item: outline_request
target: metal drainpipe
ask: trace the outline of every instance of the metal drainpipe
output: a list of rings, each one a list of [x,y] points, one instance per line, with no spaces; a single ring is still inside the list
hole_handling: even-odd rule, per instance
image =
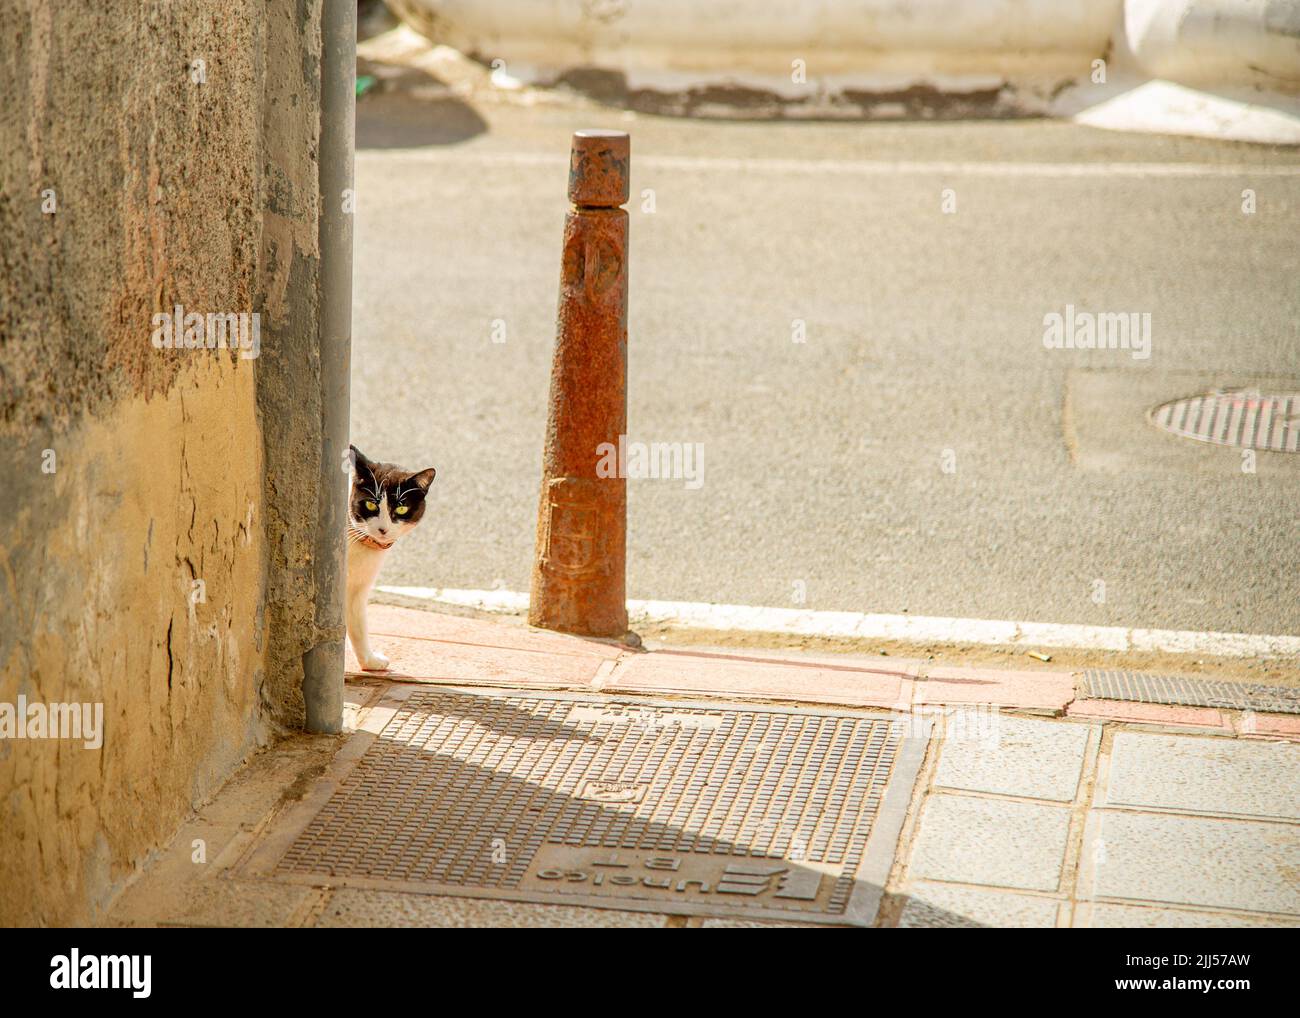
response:
[[[304,655],[304,695],[308,733],[340,733],[342,726],[344,651],[345,534],[348,478],[344,465],[349,433],[353,233],[351,212],[344,212],[344,191],[353,188],[355,111],[356,5],[352,0],[323,0],[321,18],[322,53],[319,164],[320,220],[319,326],[322,424],[318,524],[314,545],[315,611],[317,628],[340,636],[316,645]]]

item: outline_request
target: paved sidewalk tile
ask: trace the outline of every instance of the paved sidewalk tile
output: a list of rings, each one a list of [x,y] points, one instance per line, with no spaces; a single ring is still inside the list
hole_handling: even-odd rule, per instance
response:
[[[333,892],[315,923],[317,927],[444,927],[567,928],[584,927],[607,928],[663,928],[668,917],[660,914],[493,900],[397,893],[389,891],[347,888]]]
[[[1157,807],[1205,813],[1218,813],[1300,820],[1300,748],[1289,744],[1206,738],[1139,732],[1118,732],[1114,738],[1104,804],[1112,806]]]
[[[367,610],[372,637],[389,634],[451,643],[554,654],[573,655],[603,659],[615,659],[626,649],[621,646],[492,620],[486,620],[372,603]]]
[[[390,671],[382,674],[386,678],[399,681],[497,685],[506,684],[522,687],[549,688],[560,686],[589,687],[603,664],[597,657],[501,648],[377,634],[372,634],[372,646],[390,660]],[[357,673],[357,665],[349,647],[346,666],[350,673]]]
[[[1206,912],[1160,907],[1144,907],[1102,903],[1091,905],[1091,913],[1086,922],[1082,905],[1076,912],[1075,927],[1102,928],[1258,928],[1282,926],[1300,926],[1300,918],[1292,922],[1281,921],[1271,917],[1261,918],[1238,913]]]
[[[1300,741],[1300,715],[1253,714],[1242,716],[1242,734],[1277,737]]]
[[[387,677],[442,683],[507,684],[523,687],[589,686],[602,667],[608,667],[624,652],[623,648],[589,640],[509,626],[494,622],[383,605],[370,605],[371,644],[391,661]],[[349,645],[346,660],[350,673],[359,668]]]
[[[313,888],[255,881],[193,877],[182,881],[142,880],[142,886],[130,888],[113,906],[106,924],[118,926],[173,926],[271,928],[297,925],[302,922],[317,894]]]
[[[1000,706],[1062,712],[1075,695],[1073,674],[1067,672],[1037,671],[1011,671],[990,669],[938,667],[931,669],[925,677],[916,683],[916,705],[950,705],[991,703]]]
[[[900,928],[968,928],[985,927],[1052,928],[1056,926],[1060,902],[1048,898],[948,884],[917,882],[907,889],[908,899],[898,923]]]
[[[879,665],[782,662],[757,658],[703,655],[674,651],[658,651],[626,658],[605,691],[627,690],[664,693],[669,692],[716,693],[722,696],[753,696],[783,700],[894,708],[908,704],[915,664],[884,658]]]
[[[950,734],[943,743],[934,784],[944,787],[1067,802],[1073,801],[1077,790],[1088,741],[1094,726],[1014,717],[1005,714],[976,717],[978,723],[965,726],[956,723],[960,718],[949,720]]]
[[[1085,865],[1080,876],[1079,896],[1181,904],[1240,911],[1261,911],[1300,915],[1300,884],[1294,876],[1300,872],[1300,828],[1287,824],[1181,816],[1170,814],[1136,814],[1100,809],[1089,816],[1084,848]]]
[[[926,802],[908,876],[913,880],[936,880],[1045,891],[1057,891],[1071,815],[1064,807],[969,797],[937,792]]]
[[[1225,713],[1215,708],[1143,703],[1096,699],[1090,700],[1078,700],[1071,704],[1067,712],[1068,716],[1084,719],[1091,719],[1192,728],[1210,729],[1223,734],[1233,734]]]

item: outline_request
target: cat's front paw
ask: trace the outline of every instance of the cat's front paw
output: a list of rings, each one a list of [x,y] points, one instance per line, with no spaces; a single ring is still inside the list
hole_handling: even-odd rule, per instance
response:
[[[373,651],[362,663],[362,669],[366,671],[388,671],[390,663],[388,659],[383,655]]]

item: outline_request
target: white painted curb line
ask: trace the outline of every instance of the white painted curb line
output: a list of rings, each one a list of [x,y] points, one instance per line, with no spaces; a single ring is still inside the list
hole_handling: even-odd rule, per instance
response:
[[[629,621],[722,631],[744,631],[816,637],[892,640],[917,643],[967,643],[984,645],[1198,654],[1220,657],[1282,657],[1300,655],[1300,637],[1251,634],[1185,631],[990,620],[789,609],[734,605],[645,600],[628,600]],[[381,592],[494,612],[526,613],[530,596],[524,592],[395,586],[378,586]]]

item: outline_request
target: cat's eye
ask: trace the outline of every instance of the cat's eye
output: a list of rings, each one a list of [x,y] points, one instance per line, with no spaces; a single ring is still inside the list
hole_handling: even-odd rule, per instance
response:
[[[398,506],[395,511],[396,515],[401,516],[405,516],[409,511],[409,507],[402,505],[404,506]]]
[[[365,510],[372,512],[378,512],[378,505],[373,501],[368,500],[364,502]]]

